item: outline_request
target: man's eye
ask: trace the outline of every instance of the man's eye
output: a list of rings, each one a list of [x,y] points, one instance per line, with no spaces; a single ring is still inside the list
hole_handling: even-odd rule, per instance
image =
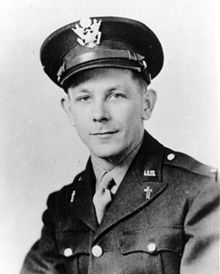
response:
[[[90,96],[80,96],[76,98],[76,101],[79,102],[88,102],[90,100]]]
[[[110,99],[116,99],[125,98],[126,96],[122,93],[114,93],[110,95]]]

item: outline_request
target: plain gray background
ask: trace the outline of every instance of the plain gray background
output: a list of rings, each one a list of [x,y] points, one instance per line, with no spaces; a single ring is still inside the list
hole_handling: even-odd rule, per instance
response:
[[[16,2],[6,1],[1,5],[0,16],[0,100],[1,104],[0,113],[0,209],[1,219],[0,235],[1,239],[0,258],[0,272],[13,274],[18,272],[24,257],[29,248],[40,235],[42,213],[46,206],[46,200],[49,193],[60,188],[65,184],[70,183],[75,175],[83,168],[88,156],[87,149],[82,145],[75,132],[69,124],[60,104],[60,100],[64,94],[59,88],[52,83],[42,70],[39,59],[39,49],[43,41],[51,32],[64,25],[77,20],[86,15],[92,16],[101,15],[117,15],[141,20],[151,28],[158,36],[163,46],[165,55],[165,62],[163,70],[150,86],[158,92],[158,101],[151,120],[146,123],[146,128],[165,145],[177,150],[186,152],[203,162],[218,167],[219,113],[219,97],[217,91],[217,74],[218,68],[217,55],[217,1],[207,0],[183,0],[179,1],[167,0],[137,0],[133,1],[113,0],[109,1],[99,0],[81,0],[77,1],[69,0],[21,0]]]

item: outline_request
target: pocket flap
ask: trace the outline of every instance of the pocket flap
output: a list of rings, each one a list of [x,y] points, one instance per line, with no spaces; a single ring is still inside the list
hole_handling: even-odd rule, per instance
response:
[[[90,255],[89,254],[89,235],[88,231],[84,232],[74,231],[68,231],[62,232],[56,232],[57,245],[59,253],[65,256],[66,257],[74,256],[80,254]]]
[[[120,250],[122,254],[127,254],[135,252],[145,252],[151,254],[156,254],[162,251],[169,251],[178,253],[182,253],[182,230],[179,228],[157,227],[150,228],[144,227],[139,228],[131,230],[125,230],[122,232],[122,236],[120,240]]]

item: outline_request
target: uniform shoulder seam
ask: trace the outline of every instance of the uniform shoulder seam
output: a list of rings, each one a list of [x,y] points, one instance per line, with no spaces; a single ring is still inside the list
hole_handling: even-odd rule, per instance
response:
[[[216,168],[210,166],[202,163],[198,161],[192,157],[184,153],[172,150],[168,148],[165,148],[165,153],[164,164],[167,165],[183,169],[194,174],[195,174],[208,177],[214,177],[214,180],[217,181],[217,176],[218,172]]]

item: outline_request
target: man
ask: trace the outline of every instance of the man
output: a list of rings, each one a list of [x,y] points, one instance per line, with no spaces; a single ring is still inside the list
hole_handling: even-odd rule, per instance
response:
[[[75,177],[73,183],[50,195],[48,199],[48,207],[43,216],[44,224],[40,240],[36,242],[27,255],[21,273],[75,273],[116,274],[161,273],[174,274],[218,273],[218,213],[219,197],[216,170],[200,163],[189,156],[166,148],[153,138],[144,128],[144,121],[150,119],[156,100],[156,92],[148,88],[151,81],[161,70],[163,63],[163,54],[161,44],[153,32],[140,22],[124,18],[112,17],[99,17],[70,24],[54,32],[43,44],[41,50],[41,61],[48,76],[68,94],[62,101],[62,105],[71,123],[76,129],[82,141],[89,149],[91,156],[84,171]]]

